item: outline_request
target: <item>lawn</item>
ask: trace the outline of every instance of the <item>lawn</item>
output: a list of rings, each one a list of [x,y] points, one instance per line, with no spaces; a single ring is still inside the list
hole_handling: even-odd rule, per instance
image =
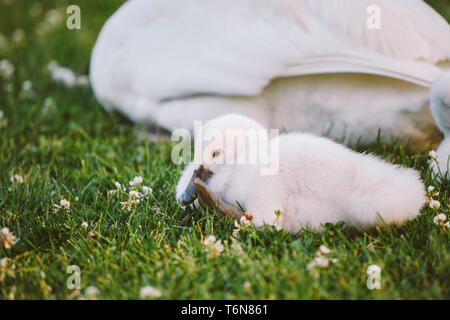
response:
[[[372,152],[390,161],[418,169],[427,186],[434,186],[439,193],[433,197],[441,203],[439,210],[425,207],[418,218],[399,228],[383,228],[364,233],[346,230],[340,225],[327,225],[323,234],[307,231],[299,236],[272,229],[262,230],[247,227],[233,240],[234,225],[231,220],[193,210],[184,210],[176,203],[174,189],[183,166],[173,164],[170,157],[172,144],[169,140],[153,143],[137,132],[138,128],[119,114],[105,112],[95,99],[89,87],[77,86],[69,87],[53,82],[45,67],[52,59],[80,74],[88,74],[90,52],[101,26],[123,1],[115,0],[94,1],[80,0],[75,2],[81,7],[82,30],[67,30],[65,8],[74,1],[22,1],[0,0],[0,60],[7,59],[16,67],[10,79],[0,78],[0,108],[3,112],[0,128],[0,228],[7,227],[17,239],[12,248],[0,248],[0,277],[0,299],[141,299],[141,287],[147,286],[147,297],[166,299],[450,299],[450,261],[449,230],[432,222],[437,213],[449,214],[450,181],[433,178],[427,164],[429,149],[413,150],[394,142],[382,145],[375,136],[370,146],[354,146],[355,150]],[[107,192],[116,189],[115,182],[126,185],[137,176],[143,176],[142,184],[154,190],[129,211],[120,204],[129,199],[126,192]],[[337,261],[312,273],[308,266],[321,246],[330,248],[328,257]],[[366,269],[373,264],[381,267],[381,289],[369,290],[366,284]],[[67,280],[73,273],[66,271],[70,265],[79,266],[81,274],[81,289],[68,289]],[[204,247],[204,241],[211,234],[223,243],[223,252],[215,256]],[[450,19],[450,4],[438,0],[431,2]],[[70,207],[56,209],[63,199],[70,201]]]

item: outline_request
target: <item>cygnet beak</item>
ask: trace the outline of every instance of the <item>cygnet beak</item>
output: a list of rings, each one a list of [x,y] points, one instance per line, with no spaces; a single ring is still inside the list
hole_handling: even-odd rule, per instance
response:
[[[212,172],[204,166],[202,165],[197,169],[195,170],[186,188],[181,197],[181,205],[186,206],[194,202],[198,195],[196,187],[194,181],[195,179],[199,179],[204,182],[205,182],[212,176]]]

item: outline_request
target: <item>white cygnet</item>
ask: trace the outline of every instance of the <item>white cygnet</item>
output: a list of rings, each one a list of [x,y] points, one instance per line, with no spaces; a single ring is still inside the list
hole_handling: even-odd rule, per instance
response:
[[[418,173],[414,170],[389,163],[373,155],[357,153],[329,139],[303,133],[284,134],[271,138],[269,133],[259,124],[253,120],[237,114],[229,114],[209,121],[203,127],[203,131],[196,136],[194,161],[187,166],[177,186],[177,198],[183,206],[195,200],[197,192],[193,181],[195,177],[202,179],[212,192],[229,204],[239,204],[244,210],[252,215],[255,226],[274,225],[287,231],[296,232],[305,227],[320,231],[322,224],[343,221],[346,225],[362,230],[385,224],[399,225],[418,216],[421,209],[425,202],[425,189]]]

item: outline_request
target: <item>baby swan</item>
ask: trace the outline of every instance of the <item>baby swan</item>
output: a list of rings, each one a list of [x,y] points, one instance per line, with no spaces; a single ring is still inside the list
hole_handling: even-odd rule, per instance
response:
[[[385,224],[399,225],[417,216],[425,201],[425,189],[418,173],[414,170],[391,164],[372,155],[360,154],[328,139],[301,133],[283,134],[270,139],[268,133],[255,121],[240,115],[230,114],[211,120],[205,124],[201,133],[196,135],[194,161],[185,169],[177,186],[177,199],[183,205],[189,204],[200,195],[199,200],[202,207],[210,207],[215,201],[220,211],[239,219],[239,212],[232,204],[239,203],[245,211],[252,215],[255,226],[273,225],[294,233],[305,227],[320,230],[322,224],[343,221],[346,225],[362,230]]]

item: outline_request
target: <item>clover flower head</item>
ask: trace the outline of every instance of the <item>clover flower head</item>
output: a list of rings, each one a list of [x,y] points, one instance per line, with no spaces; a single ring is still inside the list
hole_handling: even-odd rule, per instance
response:
[[[433,209],[437,210],[441,207],[441,203],[437,200],[436,200],[433,199],[429,201],[429,207]]]
[[[0,245],[7,249],[9,249],[15,244],[16,238],[10,231],[7,227],[3,227],[0,231]]]
[[[160,298],[162,294],[163,293],[159,290],[153,287],[149,286],[145,286],[140,289],[140,296],[142,299],[151,298]]]

